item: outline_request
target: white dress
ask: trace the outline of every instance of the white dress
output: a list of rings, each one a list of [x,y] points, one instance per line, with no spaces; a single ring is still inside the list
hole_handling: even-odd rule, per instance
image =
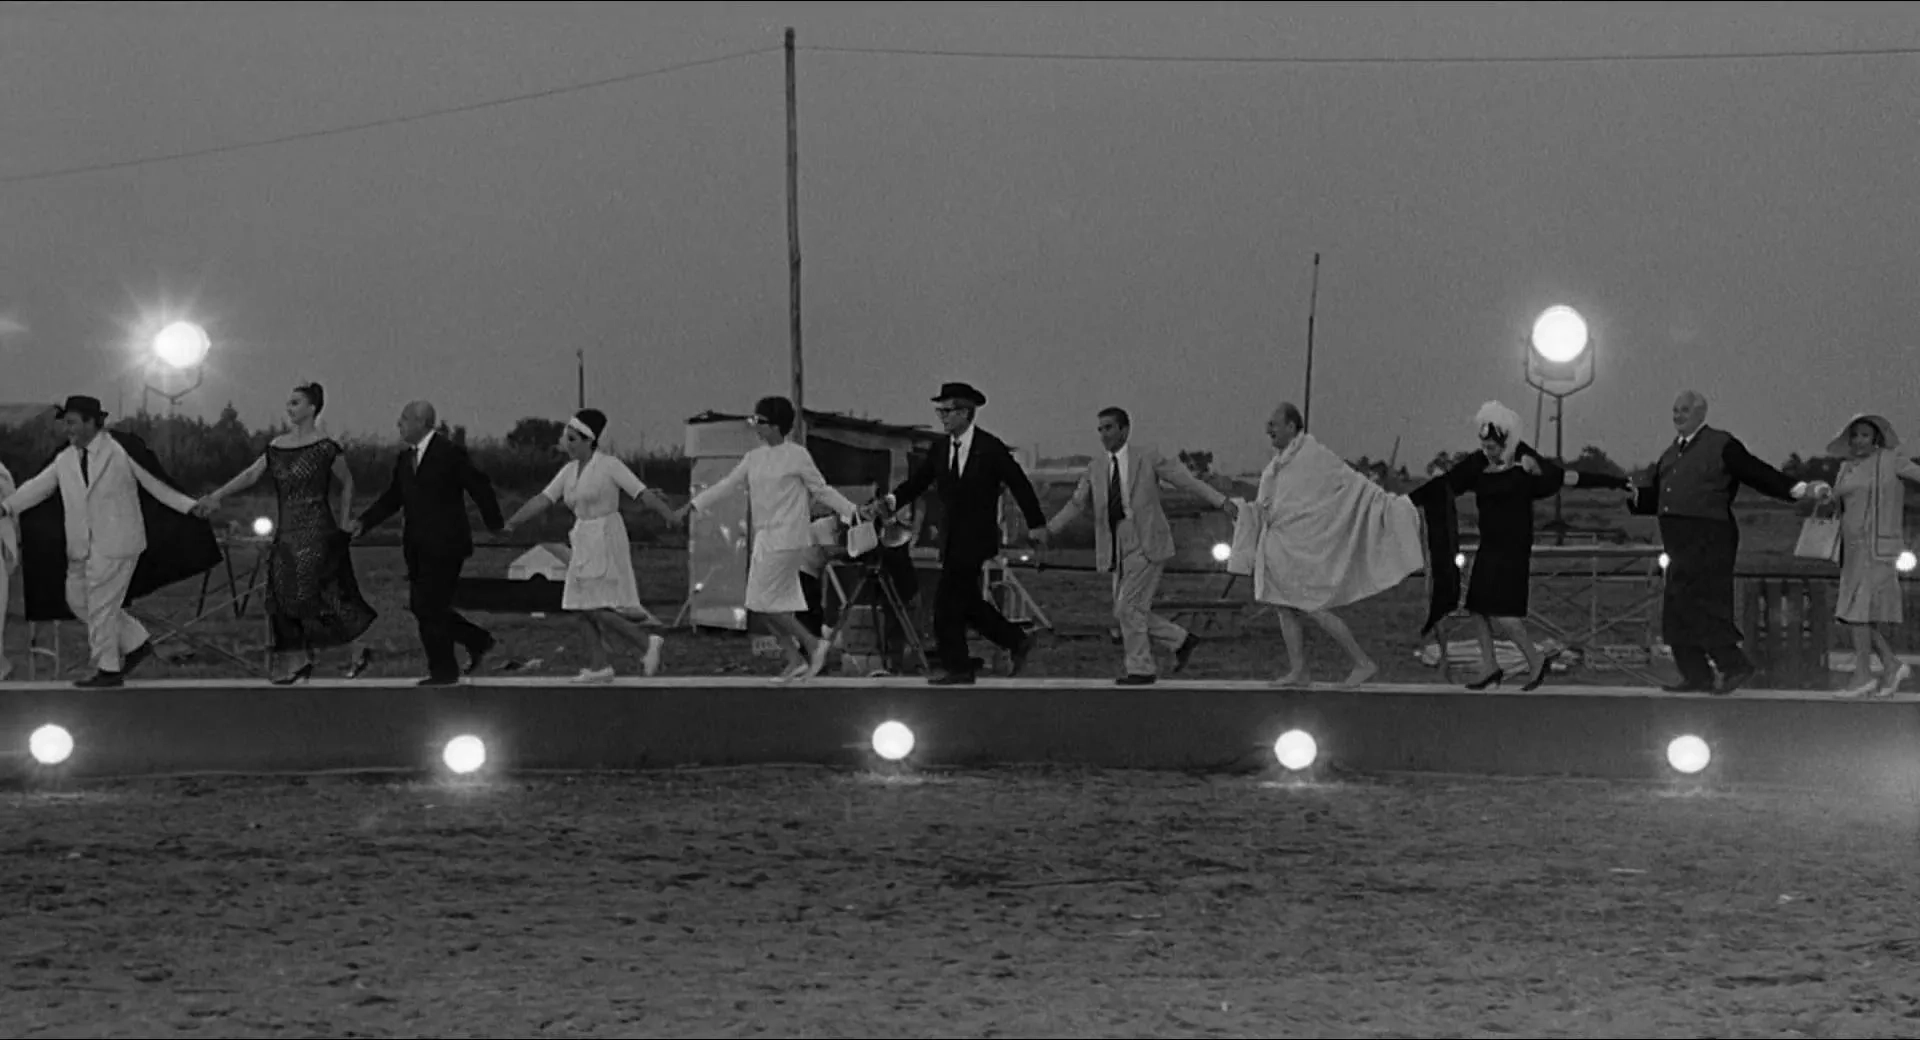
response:
[[[844,518],[852,517],[857,508],[826,482],[806,449],[795,442],[752,448],[730,474],[693,497],[691,506],[702,512],[722,497],[745,489],[749,494],[752,543],[744,608],[752,613],[805,613],[807,606],[799,575],[813,540],[810,515],[811,502],[816,498]]]
[[[643,617],[626,529],[619,509],[622,493],[638,497],[647,488],[622,460],[598,451],[585,463],[570,463],[557,474],[542,493],[551,501],[564,503],[576,516],[570,535],[571,558],[565,581],[562,608],[571,611],[609,609]]]

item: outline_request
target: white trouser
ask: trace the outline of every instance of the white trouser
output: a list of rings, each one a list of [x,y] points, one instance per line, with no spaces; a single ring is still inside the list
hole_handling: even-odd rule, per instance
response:
[[[95,556],[82,561],[70,561],[65,589],[67,603],[74,616],[84,621],[88,628],[91,660],[98,671],[121,672],[124,655],[147,641],[150,635],[140,623],[122,608],[138,560],[138,556],[112,558]]]
[[[1153,650],[1157,646],[1171,652],[1183,644],[1189,634],[1186,629],[1152,612],[1153,600],[1164,569],[1163,563],[1149,563],[1143,552],[1130,548],[1125,550],[1113,580],[1114,615],[1122,634],[1126,673],[1136,675],[1155,675],[1157,670]]]

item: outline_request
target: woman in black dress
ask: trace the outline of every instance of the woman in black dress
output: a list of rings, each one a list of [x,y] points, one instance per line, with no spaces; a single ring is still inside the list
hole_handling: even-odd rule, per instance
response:
[[[344,526],[352,507],[353,481],[341,444],[317,429],[317,418],[324,406],[324,391],[318,383],[310,383],[294,388],[286,408],[293,430],[273,440],[260,458],[230,482],[201,501],[195,512],[204,516],[216,510],[222,497],[252,486],[265,475],[276,487],[278,508],[268,566],[268,596],[275,654],[302,656],[304,662],[295,670],[272,681],[285,686],[311,678],[317,648],[348,645],[356,646],[345,677],[357,677],[371,664],[371,649],[358,642],[378,616],[358,590]]]
[[[1495,631],[1514,642],[1524,656],[1531,676],[1521,689],[1532,691],[1541,685],[1556,653],[1542,657],[1525,627],[1531,579],[1531,554],[1534,538],[1534,501],[1552,497],[1564,487],[1626,488],[1626,479],[1566,470],[1515,437],[1520,418],[1499,402],[1488,402],[1475,417],[1482,450],[1452,468],[1444,476],[1447,490],[1456,496],[1470,491],[1475,495],[1480,539],[1464,604],[1476,620],[1485,670],[1481,678],[1467,684],[1468,689],[1479,690],[1499,685],[1506,676],[1495,660]]]

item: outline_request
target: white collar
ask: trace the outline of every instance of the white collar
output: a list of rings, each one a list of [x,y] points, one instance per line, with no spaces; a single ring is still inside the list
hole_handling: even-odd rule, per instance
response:
[[[434,436],[436,431],[430,430],[417,442],[412,446],[416,457],[417,458],[423,457],[425,450]]]

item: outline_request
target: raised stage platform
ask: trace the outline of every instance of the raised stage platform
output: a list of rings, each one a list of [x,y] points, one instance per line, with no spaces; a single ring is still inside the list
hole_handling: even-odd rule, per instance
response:
[[[0,684],[0,769],[12,782],[199,773],[441,769],[441,750],[457,735],[484,740],[490,770],[624,770],[682,766],[790,763],[855,766],[874,762],[870,736],[883,721],[909,726],[916,743],[906,765],[964,766],[1044,762],[1126,768],[1235,771],[1277,768],[1273,743],[1295,728],[1314,736],[1320,770],[1636,779],[1676,778],[1666,753],[1675,737],[1697,735],[1713,752],[1703,782],[1788,784],[1887,793],[1920,792],[1920,696],[1850,701],[1831,693],[1755,691],[1728,697],[1671,694],[1643,688],[1551,687],[1532,693],[1474,693],[1439,685],[1279,688],[1263,681],[1164,681],[1143,689],[1090,680],[985,679],[973,687],[929,687],[920,679],[823,678],[785,687],[764,678],[661,677],[582,686],[553,677],[486,677],[455,687],[421,689],[404,680],[319,681],[288,689],[244,681],[155,679],[104,692],[51,683]],[[28,753],[29,734],[50,724],[72,735],[73,753],[57,767],[38,764]]]

